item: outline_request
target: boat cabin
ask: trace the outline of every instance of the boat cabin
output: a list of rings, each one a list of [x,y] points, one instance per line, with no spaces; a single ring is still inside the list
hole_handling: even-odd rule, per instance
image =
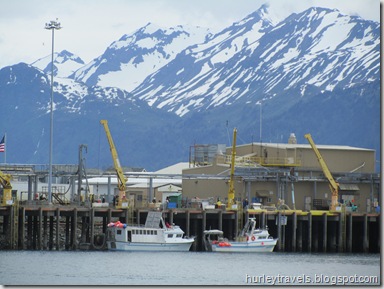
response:
[[[145,243],[169,243],[176,242],[180,241],[183,237],[184,232],[180,228],[179,226],[167,224],[162,217],[162,212],[149,212],[144,226],[113,226],[109,227],[113,237],[116,242],[122,242]]]

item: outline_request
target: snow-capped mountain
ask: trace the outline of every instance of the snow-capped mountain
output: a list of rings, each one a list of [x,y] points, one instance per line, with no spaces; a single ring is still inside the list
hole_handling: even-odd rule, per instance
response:
[[[288,92],[300,96],[306,96],[324,91],[331,91],[336,88],[346,88],[379,79],[380,67],[380,24],[353,16],[343,15],[339,11],[322,8],[311,8],[299,14],[294,14],[275,26],[268,20],[266,8],[264,7],[239,22],[212,37],[202,44],[185,50],[166,66],[153,73],[138,87],[132,93],[156,107],[170,111],[182,116],[189,112],[233,103],[239,101],[246,103],[256,103]]]
[[[85,65],[84,61],[79,57],[66,50],[64,50],[59,53],[54,53],[54,76],[66,78],[73,74],[76,71]],[[51,63],[51,55],[50,55],[43,58],[39,59],[31,64],[32,65],[40,69],[46,73],[50,75],[52,70]]]
[[[165,29],[149,24],[113,42],[104,53],[87,64],[70,52],[64,51],[55,55],[54,104],[54,117],[54,163],[76,163],[78,144],[89,144],[89,166],[104,166],[111,163],[108,146],[99,123],[100,119],[108,119],[123,166],[137,166],[155,170],[176,162],[188,160],[190,145],[196,143],[222,143],[230,145],[229,128],[237,126],[240,143],[258,140],[257,135],[264,142],[285,142],[291,132],[295,132],[299,142],[306,142],[303,135],[309,132],[316,136],[317,143],[348,145],[376,149],[378,158],[380,154],[380,24],[353,16],[344,15],[336,10],[314,8],[276,20],[265,6],[216,34],[211,34],[208,29],[181,26]],[[4,121],[0,122],[0,131],[7,131],[8,161],[16,163],[47,163],[50,97],[50,55],[29,65],[22,63],[0,69],[0,95],[2,104],[0,111]]]
[[[156,71],[174,59],[177,54],[190,45],[201,42],[209,33],[209,29],[198,27],[189,27],[179,26],[167,29],[162,28],[150,23],[131,34],[122,36],[119,40],[112,43],[103,54],[76,72],[72,77],[78,81],[82,81],[88,85],[94,85],[116,87],[130,91],[138,85],[151,73]]]

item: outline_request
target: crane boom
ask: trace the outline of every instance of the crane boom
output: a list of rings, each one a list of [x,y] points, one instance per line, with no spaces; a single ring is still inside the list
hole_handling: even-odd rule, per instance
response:
[[[128,180],[124,175],[120,163],[118,156],[118,154],[111,135],[108,125],[108,121],[106,120],[101,120],[100,122],[104,127],[105,132],[109,143],[111,153],[114,164],[114,167],[117,174],[118,184],[119,193],[118,206],[121,206],[123,198],[125,198],[126,184]]]
[[[236,151],[236,140],[237,130],[238,129],[234,128],[233,135],[232,153],[231,162],[231,169],[229,185],[228,198],[227,209],[231,209],[234,202],[235,197],[234,180],[235,163]]]
[[[328,180],[330,189],[332,193],[331,207],[330,209],[331,211],[335,211],[338,204],[338,190],[339,186],[337,182],[334,179],[327,165],[319,151],[316,146],[311,136],[311,134],[305,134],[305,138],[307,139],[313,150],[323,171],[323,172],[327,179]]]
[[[3,193],[2,206],[4,206],[12,204],[12,188],[10,180],[11,180],[12,176],[8,174],[4,174],[1,170],[0,173],[0,184],[2,185],[3,189]]]

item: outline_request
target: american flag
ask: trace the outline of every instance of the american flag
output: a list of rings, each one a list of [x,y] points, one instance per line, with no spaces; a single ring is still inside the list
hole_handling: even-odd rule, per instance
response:
[[[4,135],[0,143],[0,152],[5,152],[5,135]]]

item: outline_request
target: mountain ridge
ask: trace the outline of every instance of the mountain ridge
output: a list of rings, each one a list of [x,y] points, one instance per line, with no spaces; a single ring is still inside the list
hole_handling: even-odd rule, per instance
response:
[[[100,119],[107,119],[123,166],[135,166],[153,170],[178,162],[188,160],[190,146],[196,143],[224,143],[230,145],[229,130],[237,126],[239,138],[250,142],[262,132],[263,142],[286,142],[291,132],[296,133],[298,140],[304,142],[303,134],[311,132],[319,144],[341,144],[375,149],[380,156],[380,109],[378,105],[380,101],[380,24],[353,16],[345,15],[336,10],[311,8],[278,21],[270,15],[266,5],[213,35],[207,28],[178,27],[163,29],[150,23],[128,35],[124,35],[107,47],[104,53],[87,64],[82,63],[81,58],[65,50],[55,54],[54,104],[54,163],[77,162],[78,144],[89,144],[88,164],[93,167],[103,167],[112,163],[107,142],[99,123]],[[47,163],[50,87],[50,65],[48,56],[29,65],[22,63],[0,69],[0,96],[6,104],[0,109],[5,121],[0,124],[0,131],[7,132],[8,161],[16,163]],[[336,40],[330,37],[336,33],[340,36]],[[121,86],[118,81],[129,82]]]

